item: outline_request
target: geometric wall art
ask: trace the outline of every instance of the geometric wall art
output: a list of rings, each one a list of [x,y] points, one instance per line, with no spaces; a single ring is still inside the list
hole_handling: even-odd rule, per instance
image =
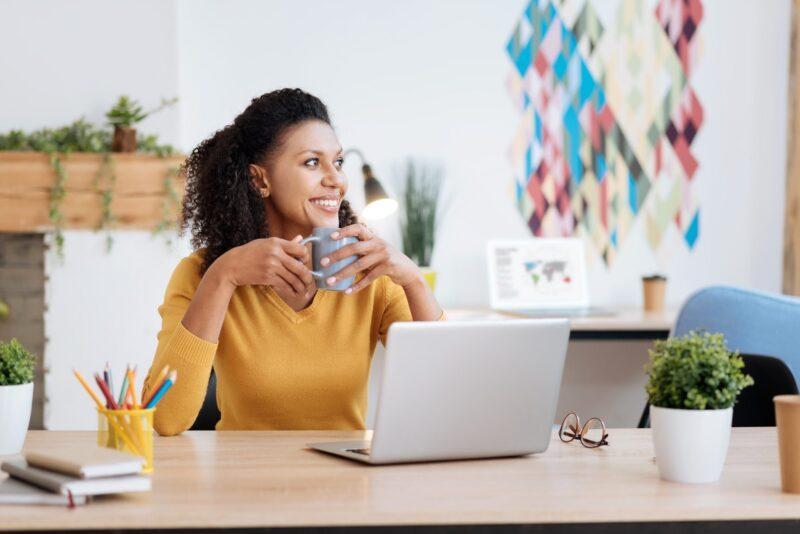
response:
[[[703,109],[689,81],[699,54],[697,30],[704,14],[701,0],[621,0],[604,26],[590,0],[532,0],[521,15],[506,46],[512,64],[507,86],[520,118],[510,146],[517,206],[535,237],[584,236],[595,246],[607,265],[611,265],[635,222],[643,228],[650,247],[657,251],[666,232],[673,224],[691,250],[699,237],[699,207],[692,190],[698,164],[692,152],[692,143],[703,122]]]

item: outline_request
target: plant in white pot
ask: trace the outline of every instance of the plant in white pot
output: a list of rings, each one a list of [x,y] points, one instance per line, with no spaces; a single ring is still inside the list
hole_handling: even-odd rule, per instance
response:
[[[30,421],[33,393],[33,384],[35,361],[34,356],[20,343],[15,338],[7,343],[0,342],[0,455],[16,454],[21,451]]]
[[[661,478],[674,482],[695,483],[715,482],[720,477],[727,452],[730,437],[733,407],[741,390],[754,383],[752,378],[743,372],[744,363],[739,354],[728,351],[723,334],[691,332],[685,336],[656,341],[654,349],[650,350],[650,362],[645,368],[649,377],[646,389],[649,399],[655,454]]]

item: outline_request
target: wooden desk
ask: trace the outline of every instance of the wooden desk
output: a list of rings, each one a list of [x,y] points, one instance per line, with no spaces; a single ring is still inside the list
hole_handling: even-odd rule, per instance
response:
[[[677,317],[677,310],[672,307],[661,312],[646,312],[640,307],[610,307],[611,315],[585,316],[570,317],[571,335],[571,340],[608,340],[655,339],[667,337]],[[525,318],[530,316],[512,312],[499,312],[484,308],[455,308],[457,309],[446,309],[448,320],[485,319],[494,319]]]
[[[775,428],[758,429],[734,429],[725,470],[720,483],[694,486],[664,482],[658,479],[649,430],[610,430],[611,447],[593,450],[555,440],[546,453],[522,458],[375,467],[366,466],[304,449],[306,443],[319,440],[362,438],[361,432],[190,432],[173,438],[157,438],[152,493],[100,498],[80,508],[0,506],[0,530],[130,529],[357,526],[376,525],[506,525],[511,531],[522,525],[549,525],[583,523],[623,523],[634,532],[648,521],[647,533],[665,530],[668,522],[703,521],[703,531],[771,531],[800,527],[800,497],[780,493]],[[79,442],[94,443],[94,432],[33,431],[28,433],[27,445],[54,447]]]

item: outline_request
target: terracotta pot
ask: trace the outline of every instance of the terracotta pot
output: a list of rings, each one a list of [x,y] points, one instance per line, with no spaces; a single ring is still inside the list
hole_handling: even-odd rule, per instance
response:
[[[136,133],[136,129],[122,126],[115,126],[112,141],[112,152],[122,152],[127,153],[136,151],[137,144]]]

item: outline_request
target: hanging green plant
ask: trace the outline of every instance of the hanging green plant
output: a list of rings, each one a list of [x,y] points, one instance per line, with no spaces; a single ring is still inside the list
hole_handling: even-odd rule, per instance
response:
[[[106,230],[106,250],[109,254],[113,247],[113,237],[109,226],[114,222],[116,218],[112,212],[111,207],[113,201],[114,189],[116,182],[116,175],[114,167],[114,162],[109,153],[105,152],[103,156],[103,160],[100,169],[95,178],[94,183],[94,190],[101,195],[101,216],[97,230],[99,231]]]
[[[99,153],[104,155],[100,171],[95,180],[95,191],[101,195],[102,210],[98,230],[106,230],[106,248],[109,252],[114,244],[109,228],[116,219],[112,211],[116,178],[113,160],[111,156],[113,135],[111,129],[94,125],[82,117],[72,123],[55,129],[45,128],[28,133],[18,130],[0,133],[0,150],[13,151],[33,151],[46,153],[56,178],[50,192],[48,217],[53,226],[52,233],[56,256],[63,261],[64,237],[63,233],[64,217],[61,207],[66,193],[67,173],[61,158],[75,152]],[[137,144],[137,153],[167,157],[176,154],[175,148],[168,144],[159,144],[157,135],[144,135]],[[129,110],[120,106],[119,102],[107,115],[111,125],[124,125],[129,122],[134,123],[144,119],[134,106]],[[170,180],[176,173],[171,171],[164,201],[166,209],[178,198]],[[174,104],[177,99],[162,100],[161,106],[146,113],[145,116]],[[139,104],[129,100],[128,104]]]
[[[63,231],[63,214],[61,211],[61,206],[65,193],[65,184],[67,180],[67,174],[63,167],[58,153],[54,152],[49,152],[50,164],[56,175],[56,179],[54,184],[50,191],[49,218],[53,225],[53,239],[55,247],[56,256],[63,261],[64,256],[63,249],[64,242]]]
[[[179,175],[180,167],[171,167],[168,171],[163,181],[164,191],[162,198],[162,218],[153,230],[153,235],[164,235],[167,246],[171,248],[173,243],[171,234],[178,231],[180,225],[179,220],[173,220],[171,216],[173,210],[180,206],[180,199],[178,193],[175,189],[172,181]]]

